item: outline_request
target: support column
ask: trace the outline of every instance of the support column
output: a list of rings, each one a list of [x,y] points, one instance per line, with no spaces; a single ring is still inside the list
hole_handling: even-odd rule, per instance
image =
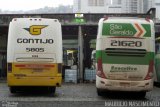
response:
[[[83,82],[83,37],[82,32],[82,28],[79,24],[78,31],[78,79],[81,81],[79,82]]]

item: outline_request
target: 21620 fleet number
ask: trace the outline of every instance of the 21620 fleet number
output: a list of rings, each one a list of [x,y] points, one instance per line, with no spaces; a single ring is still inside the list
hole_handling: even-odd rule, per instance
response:
[[[131,47],[142,47],[142,42],[140,41],[123,41],[115,40],[111,40],[111,46],[118,46]]]

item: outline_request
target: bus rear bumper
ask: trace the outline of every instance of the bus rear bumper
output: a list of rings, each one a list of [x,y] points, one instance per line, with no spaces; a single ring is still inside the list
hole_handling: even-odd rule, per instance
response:
[[[61,76],[51,77],[18,77],[10,76],[12,77],[7,77],[7,82],[9,87],[12,86],[50,86],[48,87],[53,86],[57,86],[57,87],[61,86],[62,81],[62,77]]]
[[[146,91],[151,91],[153,88],[153,79],[141,81],[135,81],[119,80],[110,80],[102,78],[101,78],[98,76],[96,76],[96,85],[97,89],[105,90],[114,91],[134,91],[141,92],[139,91],[144,91],[148,92]]]

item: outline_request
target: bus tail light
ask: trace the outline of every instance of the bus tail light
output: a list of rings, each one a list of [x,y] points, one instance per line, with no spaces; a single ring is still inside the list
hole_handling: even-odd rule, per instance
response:
[[[97,63],[98,68],[97,71],[97,76],[101,77],[102,78],[106,78],[106,77],[103,71],[102,63],[102,59],[100,57],[98,60],[98,65]]]
[[[154,63],[152,59],[149,64],[148,72],[145,78],[145,80],[148,80],[152,78],[153,76]]]
[[[58,64],[58,73],[62,73],[62,64]]]
[[[12,63],[8,63],[8,72],[11,73],[12,71]]]

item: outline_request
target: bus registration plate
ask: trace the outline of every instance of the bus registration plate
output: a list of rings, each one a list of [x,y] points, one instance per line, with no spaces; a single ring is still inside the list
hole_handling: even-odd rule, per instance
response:
[[[42,72],[44,70],[41,68],[35,68],[34,67],[33,72]]]
[[[127,87],[131,86],[130,85],[130,83],[126,82],[120,82],[120,86]]]

